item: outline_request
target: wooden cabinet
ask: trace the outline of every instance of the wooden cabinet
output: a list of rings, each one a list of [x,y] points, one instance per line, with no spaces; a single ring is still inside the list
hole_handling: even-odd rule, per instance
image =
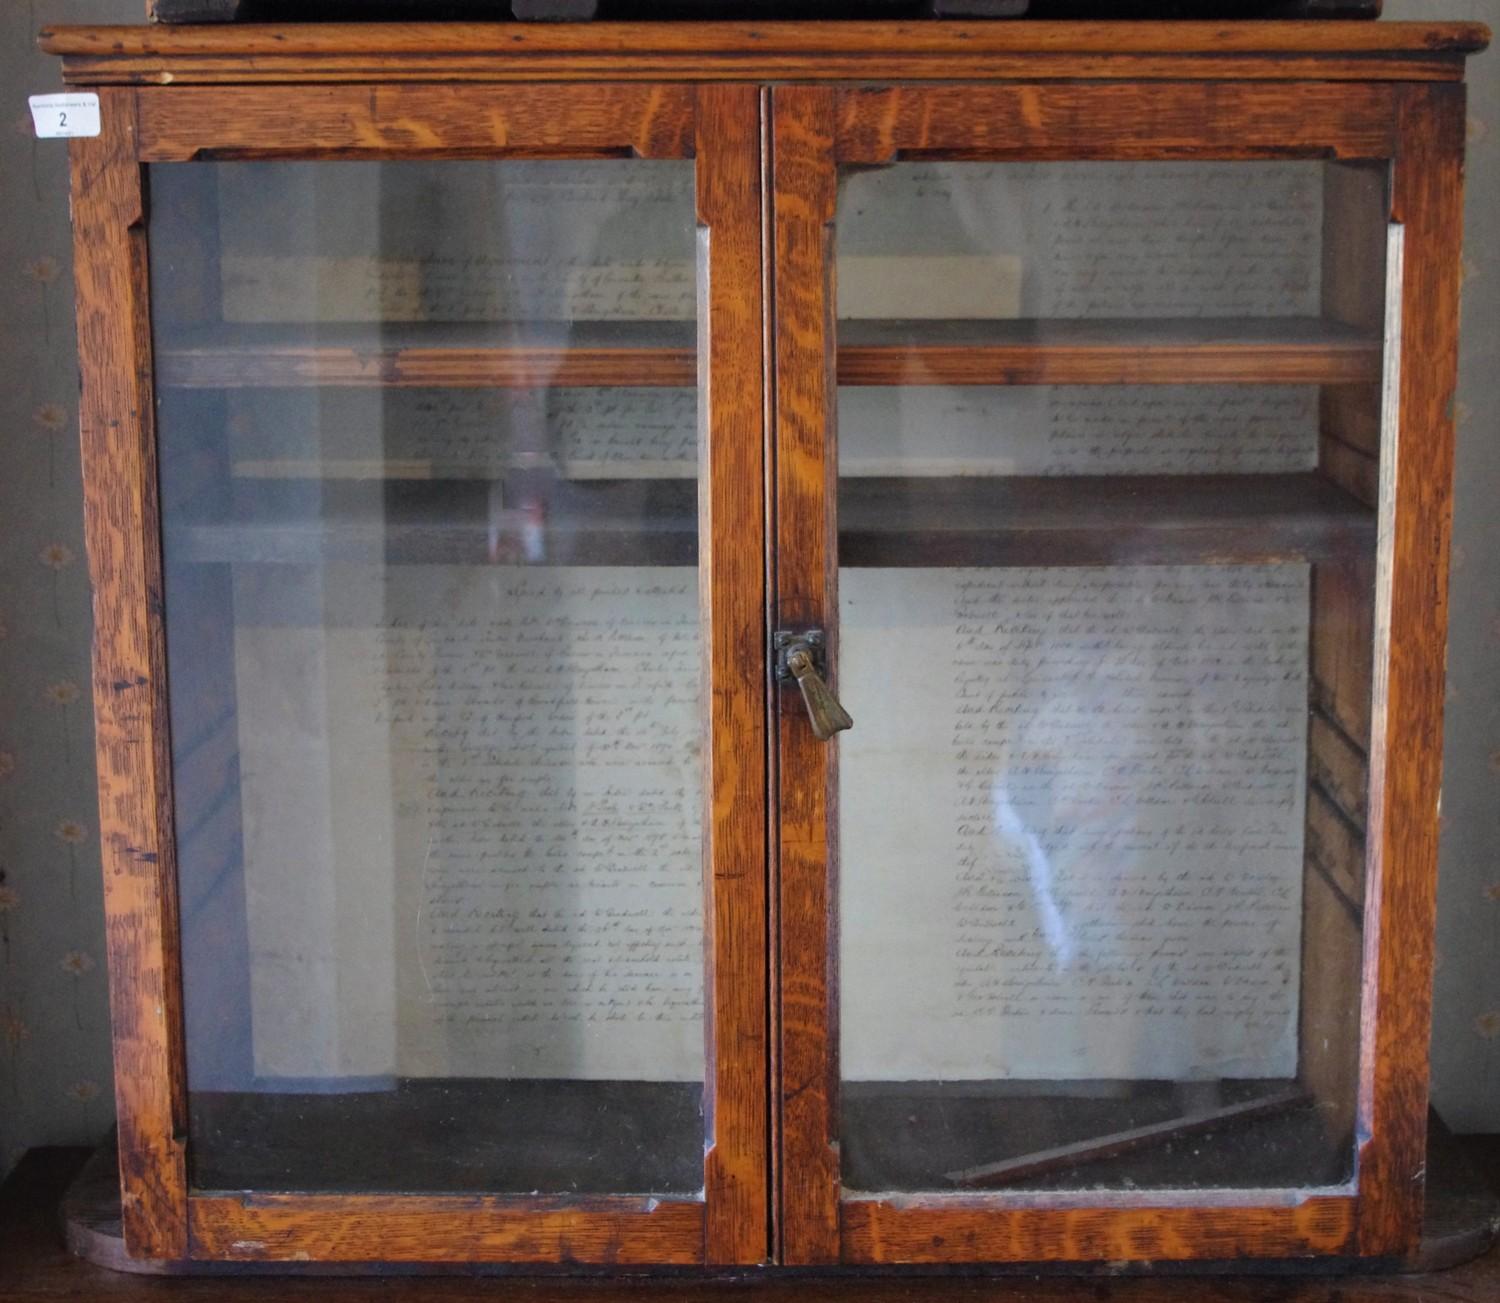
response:
[[[1402,1258],[1420,1235],[1458,282],[1464,60],[1488,35],[1464,24],[852,24],[54,29],[69,85],[98,91],[102,134],[72,143],[85,481],[97,628],[95,687],[125,1241],[136,1258],[181,1261],[758,1267]]]

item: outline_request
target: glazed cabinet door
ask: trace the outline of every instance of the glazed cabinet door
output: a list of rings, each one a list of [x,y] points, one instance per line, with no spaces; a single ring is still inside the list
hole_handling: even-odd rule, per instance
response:
[[[104,90],[102,137],[73,142],[91,555],[98,592],[97,687],[126,1236],[138,1257],[255,1261],[733,1264],[768,1258],[760,94],[754,87],[415,85]]]
[[[823,741],[790,681],[778,701],[780,1246],[787,1263],[1099,1262],[1399,1255],[1413,1248],[1420,1219],[1451,429],[1460,93],[1455,87],[1048,84],[776,90],[773,103],[777,627],[821,631],[822,671],[854,725]]]

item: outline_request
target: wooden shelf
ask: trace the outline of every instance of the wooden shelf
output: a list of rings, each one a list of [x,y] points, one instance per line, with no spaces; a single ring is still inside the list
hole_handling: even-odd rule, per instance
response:
[[[330,564],[447,565],[521,564],[591,566],[691,566],[698,560],[694,533],[600,528],[547,532],[545,545],[529,559],[518,524],[503,525],[498,548],[491,552],[489,532],[482,525],[385,525],[343,522],[320,525],[235,524],[182,527],[168,532],[169,564],[215,564],[321,565]]]
[[[1336,322],[1307,318],[1281,319],[852,321],[839,324],[838,381],[844,385],[1159,384],[1347,384],[1379,381],[1383,348],[1379,337]],[[166,388],[308,387],[691,387],[699,382],[694,323],[644,321],[577,323],[400,323],[387,326],[216,326],[164,338],[156,351],[157,379]]]
[[[317,565],[338,563],[456,565],[507,563],[551,565],[694,565],[697,559],[697,484],[691,480],[561,481],[544,475],[530,493],[519,479],[496,496],[490,482],[474,480],[356,482],[262,481],[240,494],[237,519],[167,525],[165,554],[168,565],[250,563],[280,565]]]
[[[839,563],[847,567],[947,566],[1053,566],[1268,563],[1341,557],[1373,547],[1376,523],[1370,509],[1317,474],[1251,475],[1034,478],[857,479],[840,481]]]
[[[158,385],[178,388],[419,387],[543,388],[550,387],[693,387],[698,381],[696,326],[691,322],[632,321],[575,323],[399,323],[388,325],[268,325],[216,326],[170,335],[160,340],[155,354]]]
[[[1098,478],[851,478],[840,481],[839,562],[846,567],[1049,566],[1266,563],[1346,558],[1374,547],[1373,511],[1315,473],[1279,475],[1157,476]],[[530,563],[562,565],[693,565],[697,559],[697,484],[690,480],[547,481],[536,499],[542,507],[492,506],[489,485],[479,481],[394,481],[341,495],[325,490],[316,507],[297,511],[295,494],[258,495],[238,521],[168,525],[167,556],[170,565],[206,563],[316,564],[350,562],[397,564],[477,564],[526,560],[524,544],[531,541]],[[524,503],[524,495],[505,494],[506,504]]]
[[[1200,384],[1337,384],[1379,381],[1382,367],[1381,338],[1339,323],[1313,318],[1259,319],[856,321],[840,322],[837,376],[843,385]]]

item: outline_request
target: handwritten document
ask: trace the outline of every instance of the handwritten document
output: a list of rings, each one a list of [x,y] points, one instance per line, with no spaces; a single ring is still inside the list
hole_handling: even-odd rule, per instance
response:
[[[695,316],[697,238],[691,161],[610,160],[442,164],[440,185],[423,165],[240,163],[218,170],[223,319],[238,323],[691,320]],[[843,174],[838,215],[841,311],[843,317],[1135,317],[1312,315],[1319,309],[1323,166],[1315,161],[1237,163],[907,163]]]
[[[840,473],[849,476],[1263,473],[1309,471],[1317,458],[1317,391],[1310,387],[960,387],[843,388],[839,393]],[[551,467],[567,478],[694,477],[698,470],[697,394],[691,389],[593,388],[528,391],[412,390],[247,390],[228,395],[234,473],[241,478],[496,478],[519,468]]]
[[[643,320],[691,321],[695,315],[696,273],[694,263],[664,258],[603,263],[578,255],[463,255],[431,253],[410,261],[371,256],[319,257],[226,254],[221,261],[225,320],[243,323],[300,321],[315,322],[532,321],[545,322]]]
[[[838,223],[839,272],[872,263],[928,265],[1010,259],[1017,284],[1011,293],[954,292],[946,313],[925,300],[920,312],[903,313],[894,294],[888,316],[1119,318],[1301,316],[1319,313],[1323,167],[1318,163],[992,164],[922,162],[850,172],[842,175]],[[1261,387],[914,387],[843,389],[838,397],[842,475],[1093,474],[1278,472],[1310,469],[1317,461],[1317,401],[1314,389]]]
[[[691,320],[695,317],[697,240],[692,161],[621,160],[406,163],[241,163],[218,169],[223,319],[234,323],[322,322]]]
[[[263,568],[237,582],[237,645],[256,1072],[278,1078],[475,1075],[688,1081],[703,1077],[701,807],[696,577],[679,569],[430,567],[389,571],[346,565],[316,575]],[[327,627],[278,623],[275,614],[313,607]]]
[[[692,389],[622,388],[572,388],[532,390],[247,390],[229,395],[234,474],[244,478],[496,478],[520,468],[553,467],[569,478],[694,477],[697,473],[697,392]]]
[[[840,740],[842,1057],[847,1080],[1293,1077],[1296,1066],[1307,686],[1308,570],[1306,566],[1010,570],[843,570],[840,695],[859,723]]]
[[[1023,262],[1019,310],[954,313],[958,316],[1106,318],[1316,315],[1319,307],[1322,206],[1322,164],[1283,162],[1122,164],[1101,162],[1010,164],[923,162],[847,172],[841,175],[837,232],[840,257],[1020,256]]]
[[[846,387],[839,392],[839,456],[842,475],[1054,475],[1275,473],[1311,470],[1317,463],[1318,393],[1313,387],[1236,386],[982,387]]]

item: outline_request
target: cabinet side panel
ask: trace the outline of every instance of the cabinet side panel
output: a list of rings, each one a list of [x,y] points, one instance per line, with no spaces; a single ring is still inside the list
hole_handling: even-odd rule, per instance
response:
[[[1299,1079],[1318,1102],[1328,1128],[1354,1142],[1359,1080],[1358,1012],[1361,996],[1371,701],[1374,632],[1370,616],[1375,566],[1369,556],[1313,564],[1305,876],[1303,891],[1303,986],[1300,1016]],[[1323,196],[1322,315],[1379,337],[1385,329],[1389,269],[1383,278],[1389,236],[1388,163],[1329,165],[1325,170]],[[1383,384],[1376,380],[1362,384],[1325,385],[1319,392],[1320,473],[1367,506],[1378,507],[1383,405]]]
[[[698,91],[698,215],[700,238],[701,343],[700,464],[708,469],[700,494],[706,668],[711,708],[707,743],[709,1050],[713,1130],[706,1173],[706,1261],[716,1264],[755,1264],[769,1255],[766,959],[767,955],[764,487],[760,134],[760,96],[755,87],[711,87]]]
[[[176,896],[171,831],[160,563],[142,175],[136,156],[133,91],[101,91],[101,136],[71,142],[78,336],[82,367],[80,410],[86,534],[94,596],[94,688],[101,829],[125,1239],[136,1257],[175,1258],[186,1254],[186,1191],[183,1137],[184,1098]]]
[[[1368,889],[1362,1124],[1360,1252],[1372,1256],[1412,1251],[1420,1235],[1425,1147],[1438,818],[1453,459],[1453,404],[1456,381],[1464,94],[1459,86],[1405,90],[1394,176],[1393,219],[1405,226],[1405,272],[1402,292],[1398,429],[1395,454],[1393,535],[1388,548],[1388,656],[1377,643],[1369,826],[1374,838]]]
[[[776,607],[781,628],[828,627],[837,608],[832,508],[836,457],[834,441],[834,355],[831,235],[835,198],[833,92],[810,88],[786,88],[775,91],[773,117],[776,427]],[[780,692],[778,741],[780,821],[780,1108],[784,1150],[782,1174],[782,1260],[792,1265],[837,1262],[839,1253],[836,1094],[837,1071],[833,1016],[837,1004],[831,911],[834,899],[831,793],[834,789],[834,745],[816,741],[794,688]],[[837,647],[830,645],[828,663],[837,666]]]

